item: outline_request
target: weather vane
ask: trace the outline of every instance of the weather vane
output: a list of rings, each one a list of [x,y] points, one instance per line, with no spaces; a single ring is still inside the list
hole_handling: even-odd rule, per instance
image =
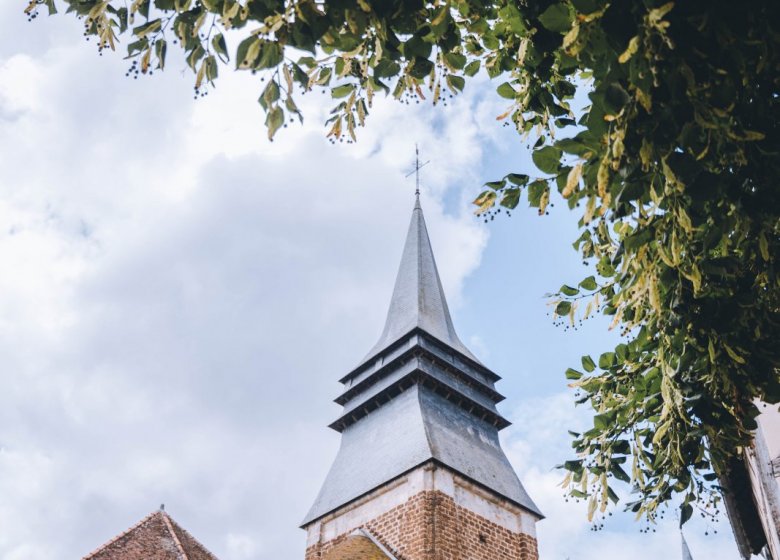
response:
[[[415,144],[415,164],[414,169],[405,176],[407,178],[413,174],[417,175],[416,176],[416,184],[415,195],[419,197],[420,191],[420,175],[419,170],[430,162],[430,160],[420,164],[419,153],[419,149],[417,144]]]

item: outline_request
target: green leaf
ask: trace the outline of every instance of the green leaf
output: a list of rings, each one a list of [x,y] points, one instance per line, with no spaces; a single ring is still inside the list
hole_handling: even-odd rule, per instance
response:
[[[612,422],[610,417],[606,414],[598,414],[594,416],[594,426],[597,430],[602,431],[608,430]]]
[[[161,70],[165,68],[165,64],[167,49],[167,44],[166,40],[162,39],[158,39],[155,43],[155,51],[158,61],[158,65]]]
[[[229,61],[229,54],[228,54],[226,42],[223,35],[221,33],[217,33],[212,40],[212,44],[216,53],[220,56],[221,59],[225,62]]]
[[[515,209],[518,203],[519,203],[521,191],[520,188],[511,187],[504,190],[502,198],[500,202],[501,206],[510,209]]]
[[[615,478],[624,482],[630,482],[630,477],[623,469],[620,465],[616,463],[612,463],[610,466],[610,471]]]
[[[616,82],[612,82],[607,86],[604,97],[606,110],[610,114],[618,114],[622,109],[631,99],[630,95],[626,91],[620,83]]]
[[[399,73],[400,69],[400,65],[396,62],[392,60],[388,59],[383,59],[378,62],[374,68],[374,76],[377,78],[390,77],[395,76]]]
[[[236,53],[236,68],[248,68],[253,62],[259,52],[259,39],[253,35],[246,38],[239,43]],[[250,54],[250,47],[252,47],[251,60],[247,60]]]
[[[546,181],[542,180],[537,180],[528,185],[528,200],[530,206],[539,208],[545,192],[548,192],[549,188]]]
[[[274,104],[280,97],[280,90],[275,80],[270,80],[267,85],[262,94],[258,100],[262,107],[266,110]]]
[[[420,37],[414,36],[403,44],[403,51],[404,55],[407,59],[420,58],[426,59],[430,56],[432,49],[432,44],[425,41]]]
[[[565,375],[566,379],[571,380],[577,380],[583,377],[583,373],[580,372],[571,368],[568,368],[565,373]]]
[[[473,76],[479,71],[481,64],[481,60],[474,60],[466,65],[464,69],[464,74],[469,77]]]
[[[463,77],[450,74],[445,78],[449,87],[452,91],[456,91],[458,92],[462,91],[465,86],[465,80]]]
[[[579,13],[586,14],[590,14],[597,11],[600,6],[597,0],[570,0],[572,4]]]
[[[685,503],[681,505],[680,520],[680,526],[682,527],[691,517],[693,513],[693,509],[690,503]]]
[[[554,146],[546,146],[537,150],[532,153],[532,158],[534,163],[542,172],[550,174],[555,174],[560,167],[560,161],[562,154],[561,150]]]
[[[331,94],[333,98],[341,98],[346,97],[352,93],[355,89],[355,84],[344,84],[336,87],[331,90]]]
[[[500,96],[507,99],[515,99],[516,92],[512,86],[507,82],[506,82],[497,87],[497,91]]]
[[[559,290],[560,293],[562,293],[567,296],[575,296],[579,294],[579,290],[568,285],[564,284]]]
[[[579,285],[582,289],[590,291],[596,290],[598,286],[594,277],[595,276],[589,276],[580,282]]]
[[[465,66],[467,61],[467,57],[459,53],[450,53],[452,52],[444,54],[444,61],[447,66],[451,69],[456,70],[462,70]]]
[[[530,178],[527,174],[522,174],[510,173],[504,178],[513,184],[519,186],[523,186],[527,184]]]
[[[590,356],[586,355],[581,357],[581,361],[584,369],[589,373],[594,371],[596,366],[594,362]]]
[[[268,111],[266,119],[266,126],[268,130],[268,138],[272,140],[276,132],[284,124],[284,112],[279,106],[274,106]]]
[[[562,301],[557,304],[555,309],[555,313],[561,316],[568,315],[571,309],[571,303],[567,301]]]
[[[608,352],[601,354],[599,360],[599,364],[598,364],[601,369],[607,369],[615,365],[616,360],[616,356],[614,352]]]
[[[434,63],[426,58],[420,57],[416,57],[412,66],[409,71],[410,75],[416,78],[421,79],[428,77],[431,73],[434,68]]]
[[[259,70],[261,69],[274,68],[284,60],[284,53],[282,45],[276,41],[263,41],[260,45],[260,52],[258,60],[254,65],[254,68]]]
[[[564,4],[558,3],[550,6],[538,17],[543,26],[549,30],[562,33],[569,30],[572,23],[569,8]]]
[[[144,38],[145,36],[158,30],[161,28],[162,23],[161,19],[155,19],[133,29],[133,34],[140,38]]]
[[[298,64],[304,66],[311,69],[317,67],[317,62],[313,57],[309,56],[303,56],[298,59]]]

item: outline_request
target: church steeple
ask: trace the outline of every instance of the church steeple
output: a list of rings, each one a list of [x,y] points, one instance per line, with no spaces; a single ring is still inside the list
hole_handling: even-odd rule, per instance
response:
[[[372,538],[386,548],[385,557],[409,560],[436,560],[440,558],[536,560],[535,523],[542,515],[523,487],[500,446],[498,431],[510,424],[495,407],[503,398],[494,387],[500,377],[480,363],[462,343],[455,332],[440,280],[420,203],[417,195],[385,325],[377,343],[359,365],[340,380],[345,389],[335,402],[343,406],[342,414],[329,426],[342,434],[340,450],[313,505],[302,524],[310,536],[306,559],[346,560],[354,557],[341,552]]]
[[[478,361],[457,336],[450,314],[432,250],[422,209],[420,203],[419,194],[415,194],[415,202],[391,301],[383,331],[378,341],[365,358],[371,358],[392,343],[415,328],[419,328],[460,352],[472,360]]]

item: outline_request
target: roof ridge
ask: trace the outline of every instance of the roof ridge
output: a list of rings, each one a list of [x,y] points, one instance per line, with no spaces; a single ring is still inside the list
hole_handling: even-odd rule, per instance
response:
[[[166,526],[173,539],[176,546],[182,557],[182,560],[189,560],[187,554],[172,525],[172,521],[169,516],[166,512],[161,510],[160,513],[161,513]]]
[[[187,538],[192,540],[194,545],[207,554],[214,560],[219,560],[208,548],[195,537],[186,529],[179,524],[171,517],[169,517],[172,526],[175,532],[180,531]]]
[[[161,511],[157,510],[152,512],[138,522],[134,525],[98,547],[82,558],[82,560],[87,560],[98,552],[108,547],[123,537],[127,535],[147,522]]]

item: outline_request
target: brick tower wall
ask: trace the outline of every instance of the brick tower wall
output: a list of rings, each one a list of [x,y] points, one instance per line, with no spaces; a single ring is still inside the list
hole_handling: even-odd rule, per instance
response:
[[[471,510],[461,506],[450,496],[440,490],[430,490],[417,493],[404,502],[362,524],[361,528],[366,529],[400,560],[539,560],[536,539],[529,534],[512,531],[479,515]],[[328,551],[350,537],[346,532],[328,540],[314,543],[307,548],[305,560],[340,560],[328,557]]]

